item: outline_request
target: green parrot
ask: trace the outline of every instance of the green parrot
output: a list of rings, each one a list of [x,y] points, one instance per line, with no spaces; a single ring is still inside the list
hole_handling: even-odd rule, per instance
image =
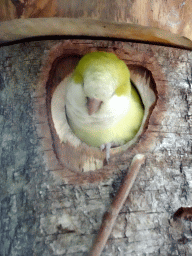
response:
[[[66,113],[69,125],[76,136],[89,145],[103,149],[106,149],[106,159],[108,163],[110,155],[110,148],[114,146],[120,146],[131,140],[137,133],[141,125],[144,113],[144,108],[140,97],[130,80],[130,73],[128,68],[124,61],[120,60],[115,54],[108,52],[92,52],[83,56],[77,65],[68,83],[66,97]]]

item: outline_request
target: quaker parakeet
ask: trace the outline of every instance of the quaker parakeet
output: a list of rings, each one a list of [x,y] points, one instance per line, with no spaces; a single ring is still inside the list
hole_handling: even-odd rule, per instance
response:
[[[135,136],[141,125],[144,113],[143,105],[140,97],[130,80],[130,73],[128,68],[124,61],[120,60],[115,54],[107,52],[93,52],[85,55],[81,58],[74,71],[68,83],[66,95],[66,113],[69,125],[76,136],[89,145],[102,148],[102,149],[106,148],[106,160],[108,161],[110,156],[109,152],[111,146],[117,146],[122,145],[130,140]]]

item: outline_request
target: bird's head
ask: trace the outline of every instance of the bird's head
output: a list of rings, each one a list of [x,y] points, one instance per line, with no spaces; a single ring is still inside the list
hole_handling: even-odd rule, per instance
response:
[[[130,78],[130,74],[128,69],[126,65],[122,60],[118,59],[116,55],[112,53],[102,52],[93,52],[85,55],[79,62],[75,70],[74,75],[74,81],[82,84],[85,96],[87,99],[87,107],[89,115],[91,115],[99,110],[102,104],[110,100],[113,95],[119,96],[130,93],[131,89]]]

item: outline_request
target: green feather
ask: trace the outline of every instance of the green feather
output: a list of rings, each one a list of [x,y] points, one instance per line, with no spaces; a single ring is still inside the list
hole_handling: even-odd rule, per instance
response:
[[[130,93],[130,74],[129,70],[126,65],[122,60],[118,59],[116,55],[112,53],[106,52],[91,52],[93,53],[89,53],[82,57],[77,66],[74,73],[73,74],[73,78],[76,84],[77,83],[83,83],[83,78],[85,74],[85,72],[88,68],[92,68],[93,72],[101,72],[105,71],[110,73],[113,74],[114,78],[118,80],[118,84],[115,93],[119,96],[124,95]]]

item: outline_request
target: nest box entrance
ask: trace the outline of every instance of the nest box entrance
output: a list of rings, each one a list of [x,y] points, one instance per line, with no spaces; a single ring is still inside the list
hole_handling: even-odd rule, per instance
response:
[[[151,57],[144,54],[140,54],[130,47],[123,43],[118,47],[119,43],[114,46],[111,42],[107,41],[105,45],[100,41],[91,41],[85,42],[81,40],[68,40],[57,44],[53,47],[45,58],[45,63],[42,69],[42,73],[39,85],[39,93],[44,96],[45,103],[42,107],[47,118],[46,127],[47,132],[46,137],[46,146],[51,149],[45,151],[48,167],[53,166],[62,177],[68,177],[73,183],[73,174],[79,177],[78,182],[85,181],[92,182],[101,180],[109,176],[121,163],[121,156],[131,158],[135,152],[143,153],[153,143],[153,138],[148,138],[147,127],[150,119],[154,120],[153,114],[153,110],[156,104],[158,95],[156,86],[155,77],[157,74],[157,68],[155,60],[151,60]],[[112,148],[110,161],[108,165],[105,165],[105,153],[98,148],[90,146],[80,140],[72,131],[68,123],[65,111],[59,112],[57,117],[60,121],[60,125],[56,125],[51,107],[52,101],[59,108],[61,102],[57,101],[54,94],[61,81],[67,81],[79,61],[86,53],[97,51],[113,52],[120,59],[126,63],[131,73],[131,80],[136,87],[143,103],[144,107],[144,117],[140,129],[132,140],[121,146]],[[65,135],[67,139],[66,143],[62,143],[59,133],[59,129],[64,129]],[[65,89],[61,98],[63,106],[65,105]],[[43,134],[45,127],[39,127]],[[160,75],[158,71],[158,76]]]

